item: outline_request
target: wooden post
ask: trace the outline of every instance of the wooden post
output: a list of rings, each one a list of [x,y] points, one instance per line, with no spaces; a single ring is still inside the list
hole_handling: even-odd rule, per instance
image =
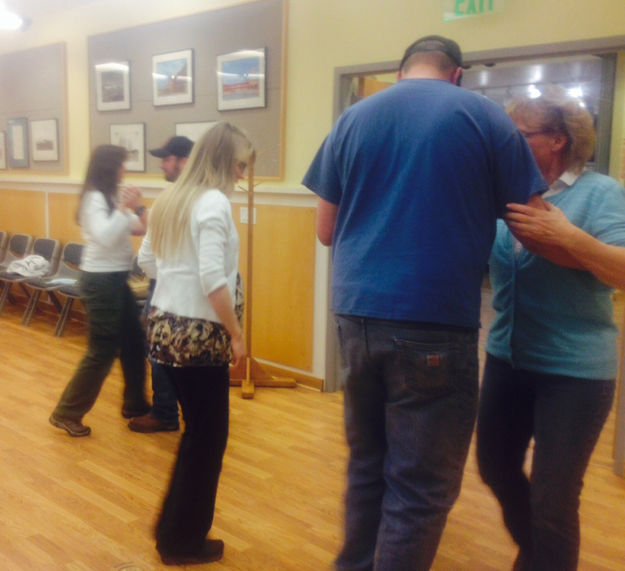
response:
[[[252,163],[248,168],[248,198],[247,202],[248,214],[247,243],[247,274],[245,287],[245,333],[247,357],[245,361],[241,361],[238,366],[230,368],[230,385],[242,387],[242,398],[249,399],[254,397],[255,386],[292,388],[296,386],[295,379],[270,376],[252,356],[252,307],[253,275],[253,240],[254,218],[254,167]]]

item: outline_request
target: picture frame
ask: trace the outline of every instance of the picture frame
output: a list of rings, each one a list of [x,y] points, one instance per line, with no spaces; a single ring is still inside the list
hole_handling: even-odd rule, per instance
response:
[[[97,111],[125,110],[130,109],[130,61],[111,61],[102,63],[95,64],[96,104]]]
[[[28,126],[28,121],[26,117],[8,119],[8,160],[10,168],[27,168],[29,165]]]
[[[175,128],[175,134],[178,136],[185,136],[195,143],[203,134],[217,123],[217,121],[204,121],[202,122],[198,122],[176,123]]]
[[[188,49],[152,56],[152,65],[153,104],[157,106],[193,103],[193,49]]]
[[[256,49],[247,49],[217,56],[217,77],[218,111],[241,109],[261,108],[266,106],[265,86],[266,66],[266,60],[265,47]]]
[[[0,170],[7,170],[6,149],[6,135],[5,131],[0,131]]]
[[[33,162],[38,161],[44,162],[47,161],[59,161],[58,124],[57,119],[48,119],[46,120],[34,120],[30,122],[30,143],[31,155]]]
[[[110,144],[121,146],[127,150],[128,158],[124,165],[127,171],[138,172],[145,172],[145,123],[131,123],[127,124],[110,124]]]

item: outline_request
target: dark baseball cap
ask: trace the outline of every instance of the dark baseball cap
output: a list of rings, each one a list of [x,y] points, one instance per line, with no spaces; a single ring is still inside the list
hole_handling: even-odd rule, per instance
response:
[[[149,150],[150,154],[159,158],[164,158],[171,155],[181,158],[188,157],[194,142],[184,136],[175,136],[170,138],[164,146],[160,148]]]
[[[462,55],[460,47],[455,41],[436,35],[428,35],[417,40],[407,48],[401,61],[399,68],[400,71],[407,60],[416,53],[425,52],[441,52],[447,55],[457,66],[462,67]]]

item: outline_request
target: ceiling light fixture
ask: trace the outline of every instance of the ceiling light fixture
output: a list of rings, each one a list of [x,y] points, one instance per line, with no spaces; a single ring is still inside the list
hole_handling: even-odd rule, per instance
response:
[[[0,31],[15,31],[19,30],[24,27],[25,23],[24,19],[16,13],[7,10],[3,4],[0,4]]]

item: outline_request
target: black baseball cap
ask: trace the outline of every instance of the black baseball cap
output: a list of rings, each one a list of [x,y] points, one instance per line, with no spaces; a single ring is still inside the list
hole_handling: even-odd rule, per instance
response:
[[[194,142],[184,136],[174,136],[168,140],[166,144],[162,147],[157,149],[153,149],[149,151],[151,155],[160,158],[164,158],[171,155],[181,158],[188,157]]]
[[[428,35],[417,40],[407,48],[399,66],[400,71],[407,60],[416,53],[423,52],[441,52],[447,55],[458,67],[462,67],[462,53],[460,47],[455,41],[436,35]]]

